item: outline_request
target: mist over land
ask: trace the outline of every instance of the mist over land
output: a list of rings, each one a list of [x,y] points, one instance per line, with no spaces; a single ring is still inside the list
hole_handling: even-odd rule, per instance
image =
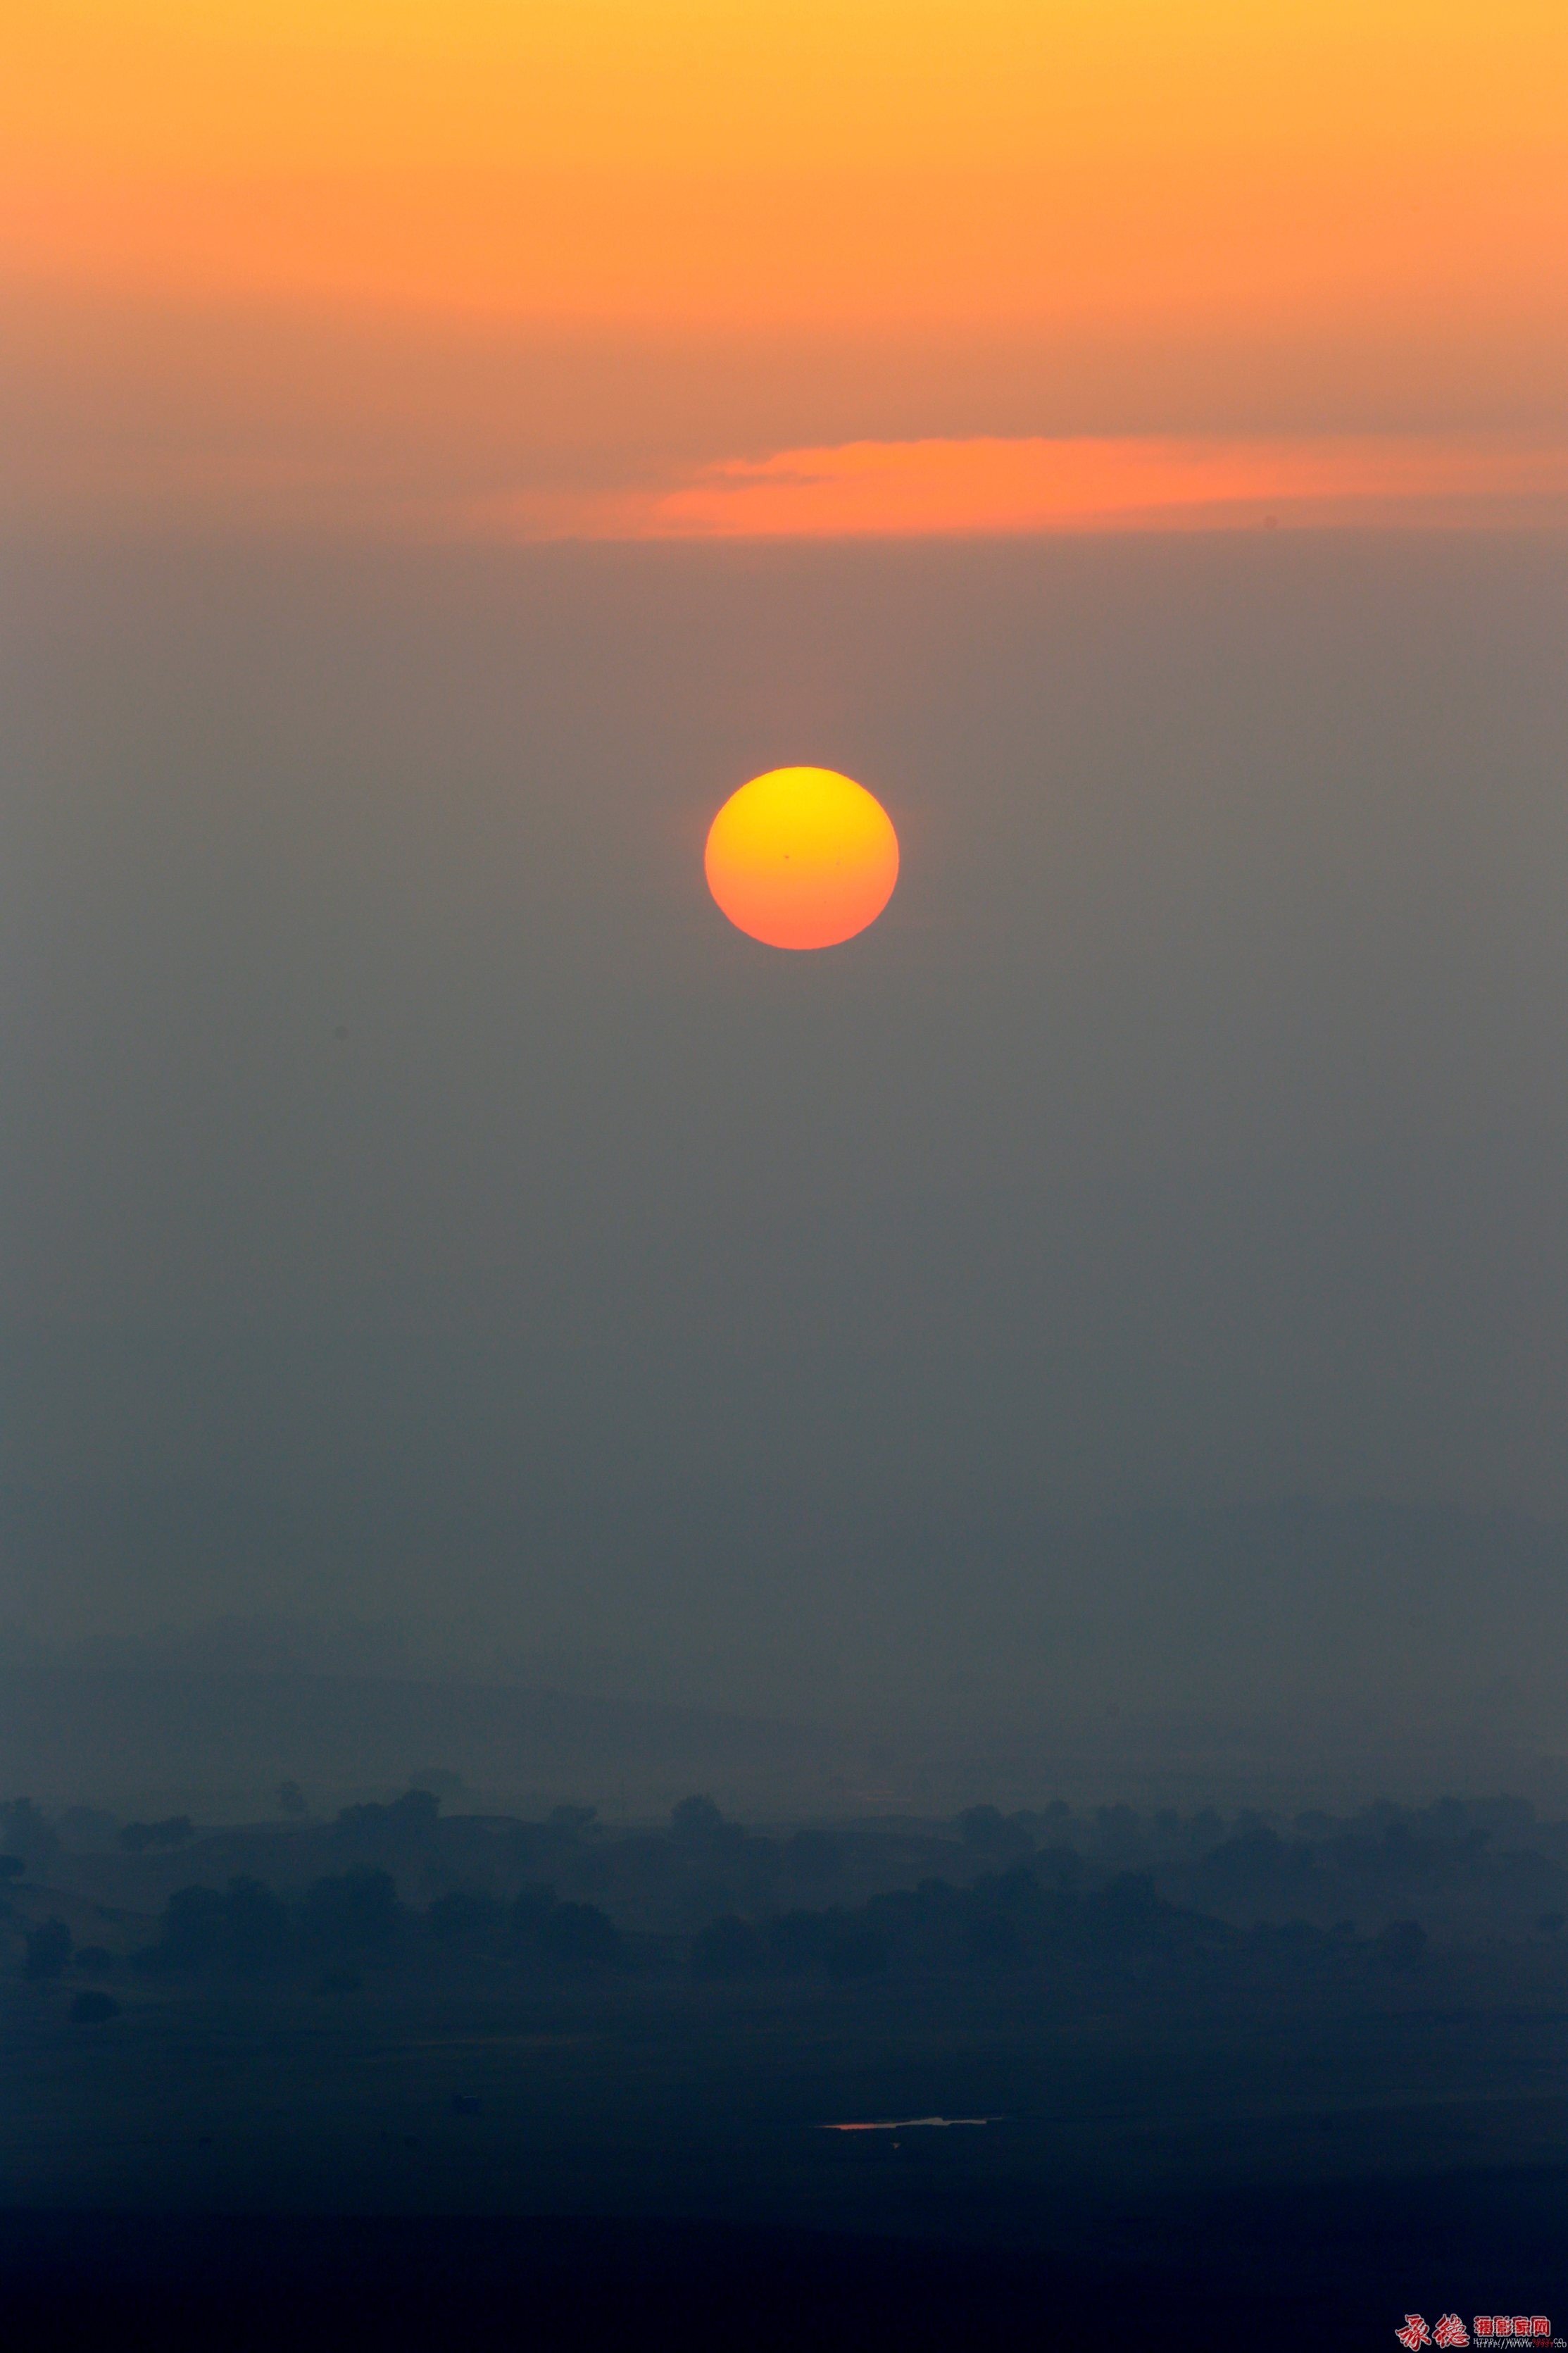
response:
[[[1034,2327],[1044,2298],[1070,2312],[1105,2304],[1184,2348],[1252,2337],[1306,2347],[1331,2319],[1375,2343],[1373,2313],[1401,2277],[1467,2311],[1497,2305],[1496,2277],[1523,2273],[1549,2309],[1561,2287],[1561,2047],[1568,1826],[1515,1798],[1279,1814],[1106,1805],[748,1825],[692,1792],[663,1821],[614,1822],[578,1804],[528,1817],[468,1810],[456,1775],[432,1772],[392,1799],[321,1811],[288,1781],[266,1821],[120,1820],[105,1808],[0,1809],[0,2003],[12,2092],[0,2123],[0,2166],[25,2211],[0,2223],[13,2316],[93,2328],[133,2299],[193,2345],[222,2317],[258,2348],[287,2319],[298,2341],[433,2342],[453,2318],[499,2346],[521,2308],[548,2341],[608,2342],[636,2325],[719,2341],[752,2314],[757,2342],[785,2345],[807,2316],[820,2342],[937,2345],[969,2327]]]
[[[4,647],[9,788],[0,805],[0,1097],[26,1106],[0,1153],[1,2018],[17,2094],[0,2122],[0,2254],[15,2307],[98,2328],[146,2309],[172,2343],[310,2341],[513,2342],[521,2309],[552,2343],[809,2325],[821,2343],[1016,2341],[1044,2309],[1122,2306],[1172,2344],[1310,2343],[1404,2313],[1560,2307],[1567,1534],[1563,1153],[1568,1144],[1564,555],[1548,537],[1315,538],[1285,531],[1181,543],[510,551],[60,544],[31,554]],[[706,817],[741,776],[804,754],[865,778],[900,825],[904,878],[874,936],[822,959],[770,957],[725,934],[695,887]],[[987,2126],[834,2139],[825,2124],[988,2115]]]
[[[703,1643],[679,1624],[643,1644],[505,1647],[483,1623],[235,1617],[50,1643],[16,1628],[0,1638],[0,1783],[49,1799],[243,1815],[258,1808],[284,1769],[336,1801],[383,1795],[437,1763],[495,1802],[591,1800],[613,1811],[662,1812],[692,1785],[768,1814],[911,1810],[995,1800],[1335,1804],[1509,1790],[1549,1803],[1568,1794],[1568,1732],[1557,1665],[1568,1630],[1568,1540],[1558,1527],[1493,1514],[1296,1506],[1250,1512],[997,1525],[983,1518],[837,1541],[828,1565],[902,1581],[904,1608],[770,1658],[720,1623]],[[79,1500],[69,1533],[119,1543],[132,1514],[121,1496]],[[774,1535],[777,1575],[802,1582],[823,1564],[788,1526]],[[61,1543],[61,1516],[12,1502],[13,1541]],[[648,1525],[642,1544],[674,1563],[680,1533]],[[519,1564],[540,1565],[518,1534]],[[252,1541],[266,1512],[245,1516]]]

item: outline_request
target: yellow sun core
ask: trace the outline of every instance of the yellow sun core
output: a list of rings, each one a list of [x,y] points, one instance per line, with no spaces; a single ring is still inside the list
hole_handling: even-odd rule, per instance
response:
[[[899,873],[899,844],[891,820],[876,797],[847,776],[824,768],[796,765],[773,770],[744,784],[720,808],[708,834],[704,863],[709,888],[721,911],[742,932],[770,945],[795,950],[820,949],[848,940],[877,920],[891,895]]]

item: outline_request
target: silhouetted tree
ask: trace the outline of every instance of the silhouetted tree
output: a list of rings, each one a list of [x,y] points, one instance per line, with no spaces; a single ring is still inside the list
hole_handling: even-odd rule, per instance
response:
[[[970,1957],[976,1961],[990,1962],[1019,1959],[1026,1949],[1025,1932],[1018,1920],[1005,1909],[988,1906],[971,1909],[965,1921],[965,1938]]]
[[[235,1877],[222,1892],[200,1885],[176,1891],[166,1903],[162,1936],[152,1957],[162,1965],[175,1968],[245,1971],[274,1965],[285,1956],[289,1943],[288,1913],[278,1894],[253,1877]]]
[[[222,1951],[224,1904],[220,1891],[199,1885],[175,1891],[165,1903],[162,1936],[149,1957],[172,1967],[206,1968],[217,1964]]]
[[[25,1796],[0,1804],[0,1850],[19,1858],[27,1871],[35,1874],[46,1869],[58,1851],[59,1840],[36,1804]]]
[[[735,1980],[760,1975],[766,1960],[766,1947],[756,1927],[732,1913],[710,1923],[692,1940],[691,1965],[694,1976],[705,1981]]]
[[[778,1967],[789,1972],[802,1972],[820,1967],[834,1926],[843,1915],[802,1909],[781,1915],[768,1924],[767,1933],[768,1950]]]
[[[1157,1942],[1167,1908],[1157,1896],[1151,1875],[1139,1873],[1122,1873],[1107,1883],[1093,1901],[1093,1916],[1100,1937],[1113,1948],[1141,1948]]]
[[[1134,1810],[1123,1803],[1099,1807],[1096,1810],[1094,1831],[1095,1846],[1101,1860],[1107,1863],[1126,1865],[1141,1858],[1143,1845],[1143,1829],[1140,1817]]]
[[[100,1809],[79,1804],[68,1808],[56,1819],[55,1827],[63,1840],[69,1845],[77,1848],[101,1849],[113,1843],[118,1827],[114,1817]]]
[[[426,1927],[436,1942],[451,1951],[470,1954],[498,1950],[505,1935],[508,1919],[507,1908],[494,1896],[476,1891],[456,1890],[433,1900],[426,1914]]]
[[[557,1901],[554,1887],[546,1885],[530,1885],[521,1890],[509,1908],[507,1918],[507,1933],[510,1942],[523,1947],[537,1947],[540,1932]]]
[[[188,1816],[177,1816],[153,1822],[133,1822],[126,1825],[120,1832],[120,1845],[130,1852],[142,1852],[153,1849],[174,1849],[191,1841],[196,1833]]]
[[[571,1970],[616,1965],[623,1957],[623,1940],[613,1924],[598,1906],[582,1903],[565,1903],[555,1905],[547,1913],[538,1930],[538,1946],[548,1960]]]
[[[889,1953],[885,1939],[872,1928],[863,1925],[847,1925],[826,1939],[823,1957],[828,1976],[837,1983],[870,1977],[886,1969]]]
[[[283,1956],[289,1944],[289,1925],[286,1907],[275,1892],[253,1877],[237,1876],[230,1880],[225,1895],[225,1925],[228,1952],[234,1967],[247,1968],[272,1964]]]
[[[1382,1931],[1376,1941],[1379,1957],[1390,1968],[1403,1971],[1414,1970],[1419,1967],[1425,1957],[1428,1941],[1426,1930],[1415,1920],[1402,1920],[1392,1923]]]
[[[598,1828],[598,1810],[596,1807],[574,1804],[558,1804],[551,1810],[545,1820],[545,1827],[552,1831],[575,1839],[584,1837]]]
[[[93,2024],[104,2022],[121,2014],[121,2005],[106,1993],[94,1989],[79,1992],[71,2001],[68,2015],[71,2021],[79,2024]]]
[[[973,1852],[1000,1861],[1021,1858],[1034,1852],[1034,1840],[1019,1820],[1004,1817],[996,1807],[986,1804],[968,1808],[956,1818],[963,1841]]]
[[[692,1795],[679,1801],[672,1810],[670,1826],[672,1837],[681,1844],[699,1845],[710,1842],[724,1831],[725,1824],[721,1810],[710,1797]]]
[[[564,1805],[553,1808],[542,1822],[516,1824],[510,1835],[514,1860],[526,1873],[542,1873],[572,1868],[588,1842],[600,1832],[595,1808]]]
[[[69,1959],[72,1947],[72,1936],[67,1924],[58,1919],[49,1919],[31,1930],[25,1939],[25,1976],[34,1981],[53,1978],[62,1974]]]
[[[343,1808],[336,1820],[337,1839],[352,1852],[374,1858],[384,1855],[393,1858],[424,1848],[438,1827],[439,1798],[427,1789],[410,1789],[389,1804],[365,1803]]]
[[[308,1810],[307,1801],[300,1785],[294,1779],[285,1779],[279,1785],[276,1794],[278,1810],[287,1817],[296,1820],[303,1818]]]
[[[425,1834],[434,1830],[438,1820],[441,1795],[433,1788],[420,1787],[408,1789],[386,1809],[388,1818],[401,1832]]]
[[[365,1869],[317,1880],[307,1891],[300,1909],[300,1936],[310,1949],[322,1953],[385,1951],[395,1941],[402,1917],[394,1881],[386,1872]]]
[[[799,1830],[784,1842],[782,1852],[783,1863],[791,1875],[807,1885],[829,1883],[843,1869],[843,1849],[841,1841],[829,1831],[816,1827]]]

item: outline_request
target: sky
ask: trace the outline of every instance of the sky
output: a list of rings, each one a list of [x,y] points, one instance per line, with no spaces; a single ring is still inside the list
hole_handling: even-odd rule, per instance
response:
[[[194,7],[100,1],[29,17],[0,96],[5,763],[0,799],[0,1152],[2,1619],[62,1637],[245,1612],[461,1621],[471,1650],[593,1662],[623,1685],[795,1711],[971,1691],[981,1706],[1100,1696],[1320,1712],[1384,1692],[1544,1691],[1564,1583],[1542,1524],[1566,1518],[1563,1189],[1568,951],[1565,17],[1557,6],[938,3]],[[791,761],[840,767],[884,800],[903,855],[888,913],[842,949],[781,956],[727,928],[701,885],[706,826],[747,776]]]
[[[1552,0],[61,0],[16,29],[0,109],[0,273],[6,289],[8,447],[0,495],[14,522],[356,529],[397,538],[710,535],[757,528],[757,467],[768,468],[770,527],[820,532],[1043,527],[1299,512],[1542,522],[1563,510],[1568,175],[1561,131],[1568,25]],[[861,502],[813,491],[892,469],[898,494]],[[1054,468],[1038,442],[1087,443]]]

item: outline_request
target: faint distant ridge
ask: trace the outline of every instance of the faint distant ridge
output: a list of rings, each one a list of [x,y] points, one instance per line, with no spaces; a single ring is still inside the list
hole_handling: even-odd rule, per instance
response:
[[[367,1498],[267,1495],[131,1482],[46,1489],[0,1482],[0,1546],[9,1591],[38,1628],[111,1623],[129,1596],[204,1592],[217,1605],[276,1588],[276,1563],[289,1559],[324,1594],[430,1592],[451,1618],[216,1614],[202,1625],[76,1645],[79,1663],[217,1672],[289,1672],[500,1683],[853,1725],[924,1717],[985,1727],[1178,1715],[1291,1725],[1318,1732],[1358,1715],[1416,1736],[1436,1724],[1483,1725],[1568,1750],[1568,1704],[1558,1663],[1568,1651],[1568,1525],[1468,1505],[1297,1500],[1067,1514],[1037,1495],[927,1490],[915,1469],[908,1495],[866,1505],[760,1492],[575,1494],[569,1501],[387,1492]],[[488,1567],[501,1557],[520,1564],[515,1615],[496,1610]],[[529,1594],[550,1596],[548,1641],[531,1622]],[[731,1576],[740,1530],[751,1571]]]
[[[47,1645],[16,1628],[0,1629],[0,1664],[19,1657],[85,1673],[219,1674],[329,1674],[418,1679],[421,1672],[408,1629],[395,1620],[320,1619],[288,1614],[228,1612],[184,1625],[163,1625],[138,1631],[94,1633]]]
[[[204,1641],[76,1645],[60,1651],[11,1638],[0,1641],[0,1785],[58,1799],[175,1799],[199,1793],[220,1805],[247,1806],[275,1796],[280,1778],[335,1796],[404,1785],[413,1775],[488,1793],[589,1794],[605,1803],[645,1801],[703,1778],[742,1791],[826,1787],[847,1761],[826,1740],[781,1724],[712,1710],[489,1683],[269,1664],[205,1664]]]
[[[446,1621],[231,1614],[202,1624],[47,1646],[24,1632],[0,1638],[0,1761],[10,1787],[67,1800],[127,1795],[152,1815],[259,1800],[287,1779],[345,1799],[383,1793],[431,1768],[458,1773],[475,1799],[662,1806],[690,1786],[710,1787],[741,1810],[928,1811],[991,1796],[1026,1805],[1052,1793],[1158,1803],[1323,1803],[1503,1789],[1556,1806],[1568,1784],[1568,1525],[1466,1506],[1305,1501],[1070,1515],[1014,1495],[913,1497],[897,1511],[823,1510],[764,1493],[746,1498],[749,1575],[693,1577],[690,1566],[733,1556],[736,1499],[656,1497],[636,1517],[636,1542],[585,1515],[549,1530],[450,1518],[439,1576],[414,1580],[405,1562],[380,1589],[439,1592],[470,1612]],[[90,1518],[104,1544],[131,1547],[113,1573],[116,1596],[161,1588],[124,1569],[161,1527],[151,1488],[140,1514],[106,1489],[40,1514],[0,1486],[10,1588],[85,1609],[98,1571],[56,1547]],[[510,1628],[478,1613],[465,1546],[493,1562],[501,1540],[526,1567]],[[225,1557],[196,1588],[217,1595],[266,1589]],[[529,1636],[529,1594],[550,1597],[551,1647]],[[325,1564],[320,1590],[364,1591],[343,1563]],[[596,1584],[583,1562],[611,1563]]]

